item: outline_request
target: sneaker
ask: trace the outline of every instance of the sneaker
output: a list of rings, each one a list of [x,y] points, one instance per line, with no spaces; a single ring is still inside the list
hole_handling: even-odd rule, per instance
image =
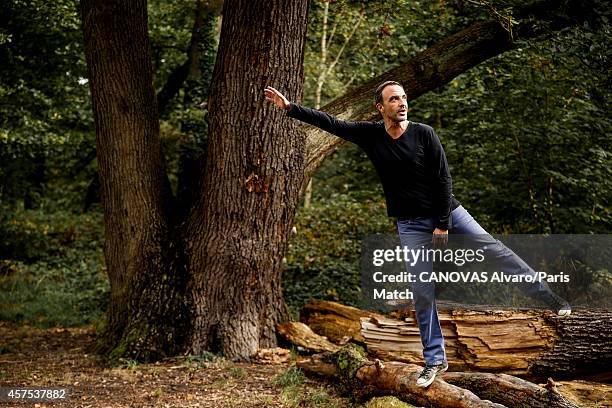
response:
[[[554,293],[551,293],[551,300],[549,305],[552,310],[556,311],[558,317],[566,317],[571,315],[571,306],[566,300]]]
[[[437,374],[445,372],[448,368],[448,364],[445,360],[443,363],[435,365],[426,365],[420,374],[416,382],[416,385],[423,388],[428,387],[434,380]]]

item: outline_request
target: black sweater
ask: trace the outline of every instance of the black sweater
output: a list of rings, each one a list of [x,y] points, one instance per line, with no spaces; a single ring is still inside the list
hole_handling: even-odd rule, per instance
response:
[[[432,127],[425,124],[410,122],[404,133],[397,139],[393,139],[386,131],[383,122],[351,121],[340,120],[326,113],[291,103],[287,115],[315,126],[356,144],[363,149],[372,162],[380,178],[386,198],[388,216],[400,218],[431,217],[437,218],[436,228],[448,230],[451,224],[450,215],[451,211],[460,205],[451,193],[452,182],[445,154],[439,139]]]

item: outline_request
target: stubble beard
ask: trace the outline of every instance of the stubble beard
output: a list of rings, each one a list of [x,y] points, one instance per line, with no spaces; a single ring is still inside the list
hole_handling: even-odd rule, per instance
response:
[[[407,121],[407,117],[401,118],[400,119],[396,113],[391,119],[394,123],[398,124],[404,121]]]

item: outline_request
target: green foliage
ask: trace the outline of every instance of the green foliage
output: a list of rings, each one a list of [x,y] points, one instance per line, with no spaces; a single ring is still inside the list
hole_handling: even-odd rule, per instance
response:
[[[108,282],[105,275],[102,251],[102,215],[98,206],[91,207],[88,215],[80,215],[85,206],[99,198],[95,152],[95,139],[83,47],[78,1],[43,2],[38,0],[11,0],[4,5],[0,21],[0,221],[0,253],[3,260],[0,300],[0,319],[46,326],[61,325],[70,326],[92,323],[104,312],[108,299]],[[183,90],[172,101],[161,123],[161,135],[169,165],[169,177],[176,190],[182,161],[193,159],[201,153],[206,132],[205,113],[199,104],[206,99],[215,56],[216,19],[206,16],[200,45],[201,54],[198,77],[192,76]],[[166,3],[153,1],[148,4],[156,88],[161,89],[173,70],[185,62],[193,25],[195,2]],[[186,175],[196,174],[192,168],[187,168]]]
[[[3,212],[0,224],[0,251],[4,259],[0,267],[0,319],[42,327],[63,326],[77,326],[91,323],[100,318],[107,305],[109,286],[104,271],[104,265],[101,247],[101,218],[99,214],[78,216],[68,213],[45,214],[41,211],[21,211],[11,213]]]
[[[417,408],[412,405],[407,403],[400,400],[396,397],[390,396],[383,397],[377,397],[370,399],[367,403],[363,405],[363,408]]]
[[[240,380],[245,378],[247,374],[247,372],[244,368],[240,367],[231,367],[229,370],[229,376],[235,379]]]
[[[362,239],[365,235],[370,234],[393,231],[391,221],[386,217],[383,203],[370,200],[361,202],[349,196],[339,195],[330,200],[315,200],[311,208],[301,210],[295,221],[297,232],[291,239],[287,253],[284,274],[284,291],[285,299],[294,314],[311,298],[315,298],[338,301],[352,305],[357,305],[360,299],[360,272],[359,263]]]
[[[81,29],[79,1],[63,0],[56,2],[9,0],[3,7],[0,28],[0,202],[34,208],[41,197],[49,197],[58,208],[79,210],[83,207],[89,186],[96,177],[95,140]],[[161,135],[169,165],[169,177],[176,190],[180,171],[181,156],[191,159],[201,153],[206,133],[205,112],[199,104],[207,100],[210,79],[215,58],[216,38],[216,18],[209,16],[204,19],[200,43],[200,64],[179,93],[171,102],[162,119]],[[161,90],[172,72],[186,61],[194,20],[195,2],[168,2],[150,1],[149,6],[149,22],[153,65],[155,69],[155,87]],[[190,167],[185,174],[193,173]]]
[[[120,358],[119,361],[118,367],[123,368],[125,368],[131,370],[136,370],[140,364],[141,363],[137,360],[132,359]]]
[[[321,406],[322,407],[329,407],[330,405],[330,398],[329,394],[323,391],[312,394],[310,397],[310,402],[313,406],[317,407]]]
[[[445,146],[453,177],[455,194],[491,232],[538,233],[587,233],[608,232],[612,224],[612,214],[609,204],[612,197],[612,166],[609,136],[612,132],[612,121],[609,114],[610,74],[605,68],[611,54],[599,48],[606,35],[602,32],[595,34],[573,28],[543,43],[528,44],[485,63],[462,75],[438,92],[423,96],[416,101],[412,113],[415,118],[435,126]]]
[[[198,64],[181,87],[177,95],[170,100],[167,107],[160,112],[160,133],[168,165],[168,174],[173,190],[182,201],[185,194],[190,194],[186,191],[193,183],[193,179],[199,173],[193,166],[205,149],[208,129],[206,118],[207,108],[203,104],[207,103],[216,53],[218,32],[217,17],[210,15],[206,15],[199,30],[200,36],[197,45],[199,57]],[[155,74],[155,86],[159,95],[171,77],[172,73],[187,61],[193,28],[196,2],[177,2],[151,1],[149,5],[149,30]]]
[[[287,386],[282,389],[280,397],[280,400],[283,405],[290,408],[298,408],[302,402],[302,398],[301,393],[299,388],[295,386]]]
[[[302,370],[296,366],[292,366],[274,378],[273,382],[275,386],[288,387],[292,387],[300,384],[304,382],[306,378]]]
[[[200,355],[192,355],[186,356],[186,360],[193,362],[212,362],[219,358],[216,354],[206,351],[205,351]]]
[[[305,83],[304,104],[311,106],[324,105],[346,91],[352,86],[358,85],[394,67],[445,36],[455,31],[469,21],[486,15],[483,8],[465,8],[461,5],[437,1],[416,2],[405,0],[399,0],[383,2],[375,1],[365,1],[355,2],[347,0],[329,2],[324,0],[317,0],[310,3],[308,33],[305,54]],[[327,14],[324,8],[328,5]]]
[[[29,189],[41,189],[45,180],[44,169],[46,158],[52,155],[62,153],[64,145],[69,144],[76,133],[92,127],[89,91],[86,80],[86,70],[82,46],[78,2],[71,0],[49,2],[38,0],[10,0],[3,4],[3,10],[0,20],[3,36],[0,36],[0,120],[0,201],[9,202],[28,194]]]
[[[172,71],[186,60],[194,21],[194,10],[195,2],[181,1],[169,2],[157,0],[150,0],[148,4],[149,32],[155,77],[155,85],[157,89],[161,89]]]
[[[350,343],[341,348],[334,356],[336,364],[340,371],[343,378],[350,380],[355,378],[357,372],[367,359],[365,350],[360,346]]]

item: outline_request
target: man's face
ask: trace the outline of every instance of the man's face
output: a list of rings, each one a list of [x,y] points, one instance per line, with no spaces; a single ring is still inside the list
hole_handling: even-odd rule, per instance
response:
[[[398,85],[389,85],[382,90],[382,103],[377,104],[377,108],[383,117],[389,119],[394,122],[399,122],[407,120],[407,97],[402,87]]]

